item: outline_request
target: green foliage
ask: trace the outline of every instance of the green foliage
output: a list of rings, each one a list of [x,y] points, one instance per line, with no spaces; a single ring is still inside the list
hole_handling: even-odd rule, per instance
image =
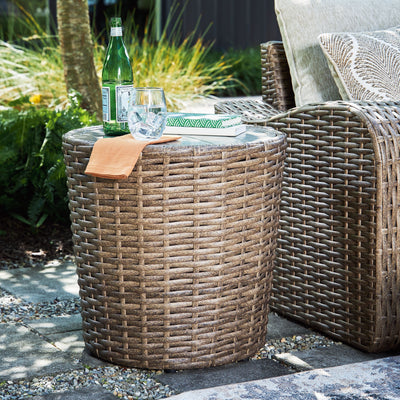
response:
[[[2,12],[0,15],[0,39],[9,42],[18,40],[22,37],[30,36],[32,32],[31,24],[27,24],[25,19],[21,18],[24,14],[34,16],[34,20],[38,27],[45,27],[49,24],[48,19],[45,15],[45,9],[47,6],[47,0],[32,0],[26,1],[10,0],[3,3]]]
[[[38,228],[47,218],[59,221],[65,221],[68,217],[66,180],[62,149],[62,135],[70,130],[96,123],[95,119],[85,111],[81,109],[75,95],[71,100],[71,105],[68,109],[59,111],[33,107],[19,111],[15,109],[9,109],[0,112],[0,202],[1,208],[32,227]]]
[[[225,62],[228,67],[226,73],[230,78],[226,80],[223,88],[216,88],[213,93],[214,95],[221,96],[239,96],[243,95],[247,96],[252,95],[257,95],[261,94],[261,68],[260,49],[256,47],[254,47],[241,50],[231,49],[223,54],[212,50],[207,57],[207,62],[211,64],[221,59],[222,55]]]

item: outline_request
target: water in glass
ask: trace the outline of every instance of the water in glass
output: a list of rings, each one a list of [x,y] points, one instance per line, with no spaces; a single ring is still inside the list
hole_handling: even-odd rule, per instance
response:
[[[159,88],[135,88],[130,102],[128,116],[128,123],[130,131],[134,138],[140,140],[153,140],[161,137],[166,125],[166,104],[163,89]]]

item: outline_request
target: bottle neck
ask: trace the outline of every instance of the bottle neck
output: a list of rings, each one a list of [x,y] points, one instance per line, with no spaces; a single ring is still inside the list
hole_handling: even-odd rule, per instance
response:
[[[111,27],[111,29],[110,36],[113,37],[121,37],[122,35],[122,27]]]

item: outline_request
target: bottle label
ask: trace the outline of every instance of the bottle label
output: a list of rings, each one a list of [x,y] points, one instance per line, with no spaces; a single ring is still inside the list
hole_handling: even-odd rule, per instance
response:
[[[122,27],[111,27],[111,31],[110,35],[111,37],[118,36],[122,36]]]
[[[103,117],[103,121],[109,121],[110,119],[110,111],[111,113],[110,106],[110,88],[108,87],[102,87],[102,105]]]
[[[132,94],[133,90],[133,85],[125,85],[121,86],[115,86],[116,111],[116,122],[128,122],[128,114],[129,100]]]

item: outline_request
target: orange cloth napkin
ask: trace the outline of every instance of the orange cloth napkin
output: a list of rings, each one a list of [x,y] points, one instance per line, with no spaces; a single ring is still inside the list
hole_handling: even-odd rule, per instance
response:
[[[144,147],[151,144],[167,142],[177,140],[181,136],[172,136],[164,135],[158,139],[147,141],[135,140],[131,134],[110,138],[102,138],[95,142],[85,173],[93,176],[111,179],[126,179],[132,171]]]

